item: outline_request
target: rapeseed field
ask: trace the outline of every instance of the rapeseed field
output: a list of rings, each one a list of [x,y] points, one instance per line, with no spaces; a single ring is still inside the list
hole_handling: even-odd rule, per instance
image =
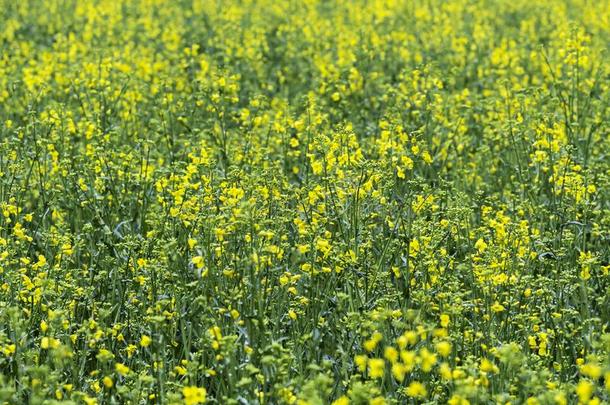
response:
[[[610,402],[610,0],[0,0],[0,404],[293,404],[298,405],[469,404],[606,404]]]

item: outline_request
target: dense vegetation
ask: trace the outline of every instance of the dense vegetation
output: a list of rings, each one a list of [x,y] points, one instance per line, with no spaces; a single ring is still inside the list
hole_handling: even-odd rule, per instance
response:
[[[352,1],[190,0],[0,0],[0,403],[64,403],[362,404],[447,403],[597,404],[610,402],[610,57],[610,0],[356,0]]]

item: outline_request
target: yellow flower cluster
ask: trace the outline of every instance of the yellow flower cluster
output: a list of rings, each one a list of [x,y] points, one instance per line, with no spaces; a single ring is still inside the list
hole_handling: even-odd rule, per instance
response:
[[[610,2],[606,0],[331,0],[281,1],[261,0],[0,0],[0,403],[135,403],[341,405],[424,403],[602,404],[610,402],[610,225]]]

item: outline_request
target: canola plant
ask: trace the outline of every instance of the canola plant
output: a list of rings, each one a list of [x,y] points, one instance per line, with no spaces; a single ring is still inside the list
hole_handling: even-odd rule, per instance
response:
[[[610,0],[285,0],[0,0],[0,402],[10,404],[293,404],[297,405],[470,404],[601,404],[610,402]]]

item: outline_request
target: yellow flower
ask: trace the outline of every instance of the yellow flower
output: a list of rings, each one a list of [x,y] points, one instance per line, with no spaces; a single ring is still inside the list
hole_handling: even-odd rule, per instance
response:
[[[323,167],[322,162],[318,161],[315,161],[311,163],[312,170],[315,175],[321,174],[323,169]]]
[[[385,359],[392,363],[392,364],[398,361],[399,354],[397,350],[391,346],[387,346],[385,349],[384,354]]]
[[[105,376],[103,379],[103,383],[106,388],[110,389],[114,385],[113,382],[112,378],[108,376]]]
[[[439,354],[440,356],[445,357],[449,356],[452,350],[452,344],[446,341],[441,341],[436,344],[436,350]]]
[[[143,334],[140,340],[140,346],[145,348],[149,346],[152,342],[152,339],[148,336]]]
[[[400,352],[400,357],[402,361],[405,365],[408,371],[412,370],[416,364],[417,356],[415,352],[413,351],[404,351],[404,350]]]
[[[331,250],[331,246],[328,240],[324,239],[325,238],[321,238],[316,241],[316,249],[323,253],[325,256]]]
[[[366,355],[356,355],[354,361],[360,372],[364,372],[366,370],[366,366],[368,361],[368,359]]]
[[[121,363],[116,363],[115,366],[115,370],[119,375],[124,376],[128,375],[130,371],[129,367]]]
[[[364,341],[364,347],[367,352],[370,352],[374,350],[377,345],[378,342],[372,339],[371,339]]]
[[[133,354],[137,351],[137,346],[130,344],[126,349],[126,351],[129,359],[130,358],[134,355]]]
[[[451,380],[452,378],[452,371],[448,363],[441,363],[439,367],[439,373],[444,380]]]
[[[411,345],[415,345],[413,344],[417,343],[418,336],[416,332],[414,331],[406,331],[403,335],[406,339],[408,344]]]
[[[375,358],[374,358],[369,360],[368,364],[369,368],[369,374],[371,378],[381,378],[384,376],[385,366],[385,362],[383,359]]]
[[[385,399],[383,397],[379,396],[380,397],[376,397],[370,400],[369,405],[385,405],[386,403]]]
[[[87,405],[96,405],[98,404],[97,399],[86,396],[83,399],[83,400],[86,404]]]
[[[201,256],[196,256],[192,258],[192,263],[197,267],[195,268],[200,269],[204,267],[204,258]]]
[[[420,352],[421,365],[421,369],[425,372],[430,372],[432,369],[437,360],[436,355],[425,348],[423,348]]]
[[[349,402],[349,398],[344,395],[340,397],[337,400],[333,401],[331,405],[349,405],[350,401]]]
[[[427,393],[427,391],[425,387],[421,382],[414,381],[409,384],[409,385],[406,389],[406,394],[410,397],[418,398],[422,398],[426,397]]]
[[[581,380],[577,385],[575,390],[580,402],[585,403],[589,400],[592,395],[594,390],[594,386],[590,381],[586,380]]]
[[[188,405],[200,404],[205,402],[207,393],[206,389],[194,386],[187,386],[182,389],[182,393],[184,397],[185,404]]]
[[[497,302],[496,302],[491,306],[492,312],[493,310],[496,314],[497,313],[501,312],[505,310],[505,307],[501,304]]]
[[[559,392],[555,394],[553,399],[557,405],[567,405],[568,401],[567,403],[566,395],[562,392]]]
[[[441,314],[443,315],[440,315],[440,322],[441,326],[445,328],[449,325],[450,319],[449,315],[445,314]]]
[[[492,373],[496,373],[499,371],[498,367],[489,360],[485,358],[481,360],[480,366],[480,370],[484,372]]]
[[[364,347],[367,352],[371,352],[372,351],[376,348],[378,343],[382,340],[382,335],[381,333],[376,331],[377,332],[374,332],[370,339],[366,340],[364,343]]]
[[[584,375],[596,380],[601,377],[602,371],[601,367],[596,363],[588,363],[580,367],[580,372]]]
[[[470,405],[470,401],[456,394],[455,394],[447,401],[448,405]]]
[[[482,238],[479,238],[476,242],[474,246],[478,251],[480,253],[484,252],[488,246]]]
[[[417,256],[420,250],[420,244],[418,240],[416,239],[414,239],[409,242],[409,254],[414,257],[418,257]]]
[[[106,349],[102,348],[101,350],[100,348],[98,355],[96,356],[99,361],[106,362],[112,360],[114,357],[113,353]]]
[[[46,337],[42,337],[40,345],[41,349],[46,350],[51,349],[55,349],[59,347],[60,343],[58,339]]]
[[[407,371],[407,367],[405,367],[405,365],[401,363],[396,363],[392,365],[391,370],[392,374],[397,381],[402,382],[404,379]]]
[[[11,356],[12,355],[16,352],[16,345],[14,344],[11,344],[4,346],[2,349],[3,354],[7,357]]]

